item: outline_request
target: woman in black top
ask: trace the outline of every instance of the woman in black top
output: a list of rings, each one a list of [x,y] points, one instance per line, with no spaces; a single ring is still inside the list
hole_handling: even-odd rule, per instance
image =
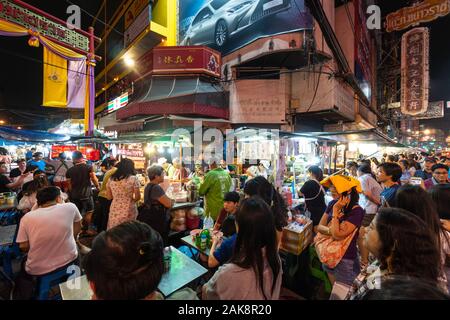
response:
[[[311,178],[304,184],[300,190],[300,195],[304,196],[305,200],[305,210],[309,211],[313,222],[313,226],[316,227],[319,223],[321,218],[327,207],[325,203],[325,192],[323,188],[320,183],[323,179],[323,172],[321,168],[317,166],[312,166],[308,168],[308,172]]]
[[[165,173],[163,168],[157,165],[153,165],[147,169],[147,174],[150,181],[145,188],[144,193],[144,206],[140,207],[137,219],[149,225],[158,232],[159,232],[165,244],[168,244],[169,224],[169,220],[168,209],[172,208],[174,201],[168,197],[163,189],[160,185],[160,183],[164,182],[164,177]]]

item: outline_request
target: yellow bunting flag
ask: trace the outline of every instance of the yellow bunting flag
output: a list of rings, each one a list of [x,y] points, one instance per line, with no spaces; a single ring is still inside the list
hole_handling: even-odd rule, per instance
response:
[[[68,79],[67,72],[67,60],[55,54],[45,47],[44,48],[44,56],[43,89],[43,106],[52,107],[67,107],[67,83]]]

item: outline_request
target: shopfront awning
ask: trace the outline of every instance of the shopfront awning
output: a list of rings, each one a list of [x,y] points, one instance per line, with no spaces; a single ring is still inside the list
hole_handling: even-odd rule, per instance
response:
[[[8,127],[0,127],[0,138],[6,140],[12,141],[29,142],[51,143],[54,142],[68,141],[71,138],[68,136],[59,134],[55,134],[44,131],[26,130],[21,130]]]
[[[352,142],[371,143],[375,143],[379,145],[385,146],[400,147],[405,147],[405,146],[397,142],[386,135],[380,131],[376,129],[371,129],[367,130],[352,131],[336,132],[321,132],[311,133],[310,135],[320,138],[326,138],[337,142],[346,143]]]
[[[175,77],[153,76],[149,78],[141,81],[136,84],[135,91],[132,102],[127,107],[117,111],[117,120],[124,120],[133,117],[153,115],[195,115],[229,119],[229,113],[228,109],[229,101],[229,93],[224,91],[221,85],[204,80],[200,77]]]

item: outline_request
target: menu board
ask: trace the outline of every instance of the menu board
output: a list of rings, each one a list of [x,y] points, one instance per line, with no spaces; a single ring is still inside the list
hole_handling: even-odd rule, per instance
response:
[[[59,154],[62,153],[66,152],[66,153],[70,154],[75,151],[77,150],[77,146],[63,145],[53,145],[51,149],[51,158],[53,159],[58,158]]]
[[[118,154],[125,158],[127,158],[133,160],[135,164],[135,168],[138,169],[145,169],[145,163],[146,159],[141,145],[139,144],[131,144],[129,145],[122,145],[117,149]]]
[[[56,159],[54,158],[58,158],[59,154],[65,152],[67,155],[67,157],[71,158],[73,152],[79,150],[84,156],[85,154],[86,159],[92,161],[96,161],[100,160],[100,151],[96,149],[93,147],[88,146],[78,147],[74,145],[53,145],[51,151],[51,158]]]

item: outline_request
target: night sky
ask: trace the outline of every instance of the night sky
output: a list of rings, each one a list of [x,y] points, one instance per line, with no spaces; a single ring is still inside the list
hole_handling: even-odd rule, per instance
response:
[[[41,106],[42,100],[42,47],[38,48],[29,47],[27,43],[27,37],[14,38],[0,37],[0,109],[8,109],[16,113],[7,112],[0,110],[0,118],[6,120],[10,124],[36,129],[46,129],[69,117],[70,110],[55,108],[45,108]],[[448,33],[450,29],[450,15],[426,24],[431,29],[430,60],[430,101],[450,100],[450,41],[448,41]],[[26,0],[30,3],[64,20],[67,16],[66,9],[70,4],[67,0],[50,1]],[[94,17],[101,3],[99,0],[70,0],[70,2],[79,5]],[[450,109],[446,109],[446,118],[422,121],[426,126],[448,130],[448,122],[450,118]],[[380,5],[383,15],[400,8],[405,1],[381,0]],[[92,18],[82,11],[82,26],[84,30],[90,25]],[[34,113],[26,115],[22,114],[18,116],[17,111]]]

